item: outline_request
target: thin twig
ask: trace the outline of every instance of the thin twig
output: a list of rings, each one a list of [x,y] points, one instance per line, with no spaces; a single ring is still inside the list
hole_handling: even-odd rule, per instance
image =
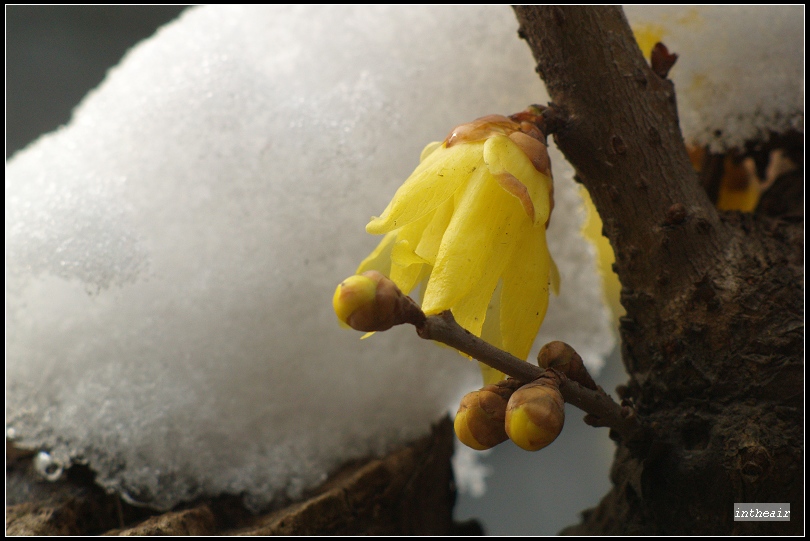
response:
[[[501,372],[524,383],[528,383],[543,376],[546,370],[522,360],[484,341],[458,325],[450,311],[445,311],[439,314],[428,316],[421,325],[415,325],[419,336],[424,339],[434,340],[450,346]],[[638,418],[630,407],[617,405],[611,397],[600,388],[593,390],[587,388],[557,372],[561,378],[560,391],[565,401],[581,409],[589,414],[589,423],[595,426],[603,426],[611,428],[625,441],[636,440],[641,434],[642,428]]]
[[[422,325],[417,327],[417,332],[421,338],[441,342],[454,348],[507,375],[525,383],[533,381],[543,375],[544,369],[526,362],[500,349],[477,337],[460,326],[455,320],[452,314],[449,310],[436,315],[428,316]]]

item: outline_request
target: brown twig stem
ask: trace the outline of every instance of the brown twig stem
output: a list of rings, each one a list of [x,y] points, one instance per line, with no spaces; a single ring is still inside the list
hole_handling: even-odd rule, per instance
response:
[[[450,346],[501,372],[524,383],[528,383],[543,376],[547,370],[522,360],[484,341],[458,325],[450,311],[445,311],[439,314],[426,317],[421,325],[416,325],[417,333],[421,338],[437,341]],[[641,434],[642,428],[638,418],[630,407],[617,405],[611,397],[600,388],[593,390],[585,387],[558,372],[561,377],[560,391],[565,401],[581,409],[589,414],[589,424],[611,428],[625,441],[636,440]]]

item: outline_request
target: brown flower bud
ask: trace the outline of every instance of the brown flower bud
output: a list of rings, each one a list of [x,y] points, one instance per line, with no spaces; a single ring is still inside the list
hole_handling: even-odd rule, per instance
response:
[[[454,429],[460,441],[469,447],[478,450],[486,450],[509,439],[504,427],[507,403],[516,386],[514,380],[507,380],[496,384],[486,385],[482,389],[466,394],[462,400],[454,422]]]
[[[507,405],[505,423],[506,433],[515,444],[528,451],[536,451],[548,445],[556,439],[563,428],[565,416],[563,398],[556,383],[553,379],[542,378],[524,386],[514,392]]]
[[[415,323],[424,318],[424,315],[411,299],[403,295],[395,283],[377,271],[368,271],[362,274],[349,277],[338,286],[333,297],[333,307],[340,322],[356,330],[369,332],[386,330],[395,325],[408,322]]]
[[[580,355],[569,345],[560,341],[553,341],[544,345],[538,353],[537,359],[540,367],[548,369],[554,369],[564,374],[570,379],[579,383],[585,387],[594,390],[598,388],[584,365]]]

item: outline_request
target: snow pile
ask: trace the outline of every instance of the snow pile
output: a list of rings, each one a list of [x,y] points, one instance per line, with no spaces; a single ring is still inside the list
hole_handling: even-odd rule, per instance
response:
[[[416,339],[411,328],[397,328],[361,342],[359,334],[339,328],[330,304],[334,288],[380,240],[363,232],[368,218],[378,213],[416,164],[424,143],[443,138],[452,126],[489,113],[511,113],[547,99],[526,46],[516,38],[517,23],[507,7],[206,7],[193,9],[136,48],[78,108],[70,125],[38,140],[8,163],[6,189],[7,435],[20,446],[44,450],[37,460],[49,479],[74,462],[88,463],[98,474],[98,481],[131,501],[164,507],[205,495],[242,494],[255,510],[284,497],[296,498],[346,460],[377,453],[426,433],[456,397],[480,384],[479,368],[453,352]],[[548,241],[562,275],[562,296],[552,299],[540,340],[565,339],[597,365],[614,344],[589,245],[578,236],[582,219],[575,187],[555,151],[556,204]]]
[[[687,141],[699,145],[709,145],[717,152],[740,147],[748,140],[766,139],[769,132],[803,131],[804,117],[804,6],[764,6],[626,6],[625,11],[633,29],[654,33],[679,58],[669,77],[675,82],[682,131]]]

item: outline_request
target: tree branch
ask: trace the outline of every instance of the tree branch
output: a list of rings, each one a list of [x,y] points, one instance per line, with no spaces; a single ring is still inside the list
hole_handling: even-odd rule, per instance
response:
[[[642,57],[621,8],[612,6],[568,7],[537,5],[514,7],[521,26],[520,35],[526,39],[537,61],[537,70],[545,82],[556,109],[555,138],[557,145],[576,169],[578,178],[588,189],[605,225],[605,231],[617,255],[616,268],[624,288],[623,303],[639,300],[649,303],[662,294],[668,296],[699,280],[717,264],[716,257],[728,243],[730,236],[701,186],[687,156],[679,126],[672,83],[653,72]],[[660,261],[659,272],[637,272],[647,268],[649,260]],[[667,273],[666,269],[679,269],[678,273]]]
[[[547,370],[522,360],[484,341],[458,325],[449,310],[440,314],[428,317],[419,324],[415,324],[418,334],[421,338],[437,341],[450,346],[524,383],[528,383],[542,377]],[[592,426],[610,427],[626,444],[640,440],[643,432],[641,424],[633,409],[626,405],[622,406],[615,403],[611,397],[600,388],[590,389],[556,371],[561,380],[559,389],[565,401],[581,409],[589,414],[587,418]]]
[[[618,535],[676,533],[705,534],[801,532],[801,521],[787,524],[736,523],[727,514],[728,503],[756,494],[760,501],[790,501],[803,511],[803,372],[804,368],[803,211],[784,209],[774,213],[783,219],[733,212],[718,214],[692,168],[680,133],[673,84],[663,77],[665,65],[654,72],[643,59],[620,7],[515,6],[522,37],[529,43],[553,102],[543,117],[556,142],[592,196],[614,250],[627,316],[621,319],[622,355],[630,379],[622,394],[644,418],[646,442],[633,451],[620,444],[610,476],[615,486],[595,510],[584,512],[582,525],[566,533]],[[716,185],[716,172],[706,168],[706,186]],[[788,199],[801,206],[802,198],[793,191]]]

